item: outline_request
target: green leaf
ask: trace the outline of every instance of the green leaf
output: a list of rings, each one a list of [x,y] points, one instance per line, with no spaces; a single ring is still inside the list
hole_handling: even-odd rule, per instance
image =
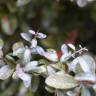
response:
[[[66,65],[60,62],[53,64],[50,65],[55,69],[60,70],[66,70]]]
[[[39,84],[39,77],[37,76],[33,76],[32,81],[32,83],[31,88],[32,92],[36,92],[38,88]]]
[[[6,55],[4,60],[5,60],[6,63],[12,68],[14,68],[16,65],[16,63],[13,57],[9,55]]]
[[[1,26],[4,33],[8,35],[12,35],[14,32],[13,24],[9,18],[8,16],[3,16],[1,20]],[[11,25],[12,25],[12,26],[11,27]]]
[[[81,96],[91,96],[91,94],[88,89],[83,86],[81,90]]]
[[[24,71],[28,72],[29,71],[35,70],[37,68],[38,62],[39,61],[32,61],[28,63],[27,63],[24,68]]]
[[[2,49],[4,45],[4,43],[2,39],[0,37],[0,49]]]
[[[67,96],[65,92],[60,90],[56,90],[56,92],[57,96]]]
[[[50,76],[46,78],[45,82],[48,86],[58,89],[68,89],[76,87],[78,85],[76,81],[73,77],[68,74],[65,73],[61,71],[56,73],[52,75],[50,75]]]
[[[0,59],[3,58],[3,52],[0,48]]]
[[[12,74],[14,70],[15,69],[11,69],[8,65],[5,65],[1,67],[0,70],[0,79],[3,80],[4,80],[10,77]]]
[[[53,87],[45,86],[45,88],[48,92],[53,93],[54,93],[55,89],[51,88]]]
[[[26,40],[26,41],[31,42],[31,40],[32,38],[30,33],[21,33],[21,37]]]
[[[24,48],[24,46],[22,42],[16,42],[15,45],[14,43],[12,47],[13,51],[15,51],[20,48]]]
[[[23,58],[23,54],[25,49],[23,43],[22,42],[18,42],[14,44],[12,48],[13,50],[13,56],[16,56],[22,59]]]

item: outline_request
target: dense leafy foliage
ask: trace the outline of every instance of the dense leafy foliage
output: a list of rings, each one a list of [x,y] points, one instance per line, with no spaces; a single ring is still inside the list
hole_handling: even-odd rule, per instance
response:
[[[96,15],[96,8],[95,1],[93,0],[38,0],[0,0],[0,96],[96,96],[96,64],[94,59],[93,54],[91,54],[89,49],[96,50],[93,47],[94,43],[87,41],[92,35],[95,31]],[[88,49],[85,47],[81,47],[85,45],[88,45]],[[86,31],[93,31],[89,33]],[[81,45],[78,44],[82,42]]]

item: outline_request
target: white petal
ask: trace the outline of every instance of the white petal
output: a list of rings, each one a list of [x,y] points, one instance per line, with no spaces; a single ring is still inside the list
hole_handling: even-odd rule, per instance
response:
[[[76,4],[77,3],[79,7],[83,7],[87,5],[87,0],[76,0]]]
[[[75,51],[75,46],[72,44],[67,44],[69,47]]]
[[[31,58],[31,50],[27,48],[25,50],[23,59],[25,64],[29,62],[30,62]]]
[[[29,34],[30,32],[31,34],[35,35],[35,31],[31,30],[29,30]]]
[[[37,40],[36,39],[32,39],[31,44],[31,48],[35,48],[37,45]]]
[[[53,51],[54,52],[50,51],[49,52],[45,52],[44,55],[44,57],[51,61],[55,62],[58,61],[58,57],[57,53]]]
[[[4,66],[0,68],[0,79],[4,80],[8,78],[12,75],[13,71],[13,69],[10,69],[8,65],[4,65]]]
[[[36,48],[37,53],[41,55],[42,56],[44,56],[45,51],[44,50],[42,47],[38,46]]]
[[[68,46],[67,48],[66,44],[63,44],[61,47],[62,54],[63,53],[65,53],[63,54],[68,53]]]
[[[45,34],[41,33],[37,33],[37,37],[41,39],[43,39],[47,37]]]
[[[25,65],[24,70],[24,71],[28,71],[26,72],[33,70],[37,67],[38,63],[37,61],[31,61],[33,62],[29,62],[29,63]]]
[[[21,37],[27,41],[31,42],[31,34],[27,33],[21,33]]]
[[[90,67],[89,66],[85,60],[80,56],[79,55],[78,60],[79,62],[81,67],[85,73],[91,73]]]

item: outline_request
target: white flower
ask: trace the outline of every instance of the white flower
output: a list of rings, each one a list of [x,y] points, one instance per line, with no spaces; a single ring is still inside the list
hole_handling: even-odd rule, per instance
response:
[[[31,76],[23,71],[23,68],[20,67],[20,64],[17,64],[16,69],[15,73],[14,71],[12,78],[13,76],[13,79],[21,78],[19,79],[23,80],[23,82],[26,88],[27,87],[28,88],[31,84]]]

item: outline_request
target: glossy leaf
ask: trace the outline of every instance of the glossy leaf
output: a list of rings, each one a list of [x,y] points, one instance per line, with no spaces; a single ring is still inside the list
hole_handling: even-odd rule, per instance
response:
[[[45,34],[41,33],[37,33],[37,37],[41,39],[43,39],[47,37]]]
[[[68,53],[68,48],[66,44],[63,44],[61,47],[62,54],[63,53],[65,54]]]
[[[21,65],[17,64],[16,69],[15,73],[14,71],[12,78],[13,76],[13,79],[21,78],[19,79],[23,80],[24,86],[28,88],[31,84],[31,76],[23,71],[23,69],[19,66]]]
[[[88,64],[84,59],[84,58],[80,56],[79,55],[78,60],[82,69],[85,73],[91,73],[91,72],[90,68]]]
[[[53,74],[57,72],[50,66],[47,66],[47,69],[48,75],[52,75]]]
[[[13,69],[12,69],[7,65],[5,65],[1,67],[0,70],[0,79],[3,80],[7,79],[8,78],[12,75],[13,71]]]
[[[24,52],[23,63],[25,64],[29,62],[30,62],[31,58],[31,50],[27,48],[26,48]]]
[[[31,38],[32,40],[31,35],[32,34],[25,33],[21,33],[21,37],[26,40],[26,41],[31,42]]]
[[[42,47],[38,46],[36,48],[37,53],[42,56],[44,56],[45,52],[45,51]]]
[[[14,51],[20,48],[24,48],[24,46],[22,42],[15,42],[17,43],[13,44],[12,48],[13,50]]]
[[[49,50],[48,51],[44,53],[44,57],[51,61],[55,62],[58,61],[58,56],[55,50],[51,49]]]
[[[38,61],[32,61],[28,63],[27,63],[24,68],[24,71],[28,71],[26,72],[30,71],[35,70],[38,64]]]
[[[33,35],[37,34],[34,32],[36,31],[30,30],[29,30],[29,34],[30,33]]]
[[[63,73],[62,74],[58,72],[59,73],[56,73],[52,75],[50,75],[50,76],[46,78],[45,82],[48,86],[58,89],[68,89],[76,87],[78,85],[75,79],[71,76],[67,74]]]

